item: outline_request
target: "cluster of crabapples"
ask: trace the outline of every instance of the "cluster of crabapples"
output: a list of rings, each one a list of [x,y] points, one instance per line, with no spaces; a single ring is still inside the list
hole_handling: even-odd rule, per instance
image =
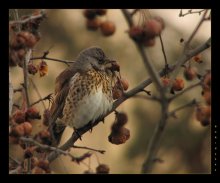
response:
[[[211,71],[207,71],[207,73],[203,76],[201,76],[199,75],[196,67],[192,67],[189,63],[189,66],[187,66],[183,65],[184,69],[183,75],[185,79],[185,80],[190,81],[195,80],[193,79],[197,78],[201,80],[202,92],[202,96],[204,100],[205,105],[199,104],[196,105],[196,119],[200,122],[202,126],[206,126],[210,124],[211,120]],[[183,78],[179,77],[173,80],[172,84],[170,78],[167,76],[164,77],[160,79],[165,87],[170,86],[171,86],[171,91],[169,91],[173,94],[175,94],[175,92],[183,90],[184,88],[185,83]],[[198,63],[202,63],[201,56],[199,55],[197,55],[193,57],[193,61],[197,62]]]
[[[156,41],[155,38],[160,35],[162,31],[165,27],[165,25],[164,20],[160,17],[156,16],[151,18],[150,18],[147,20],[141,25],[133,25],[128,32],[131,39],[140,44],[141,44],[146,47],[154,46]]]
[[[44,159],[46,158],[41,157],[41,154],[45,152],[45,151],[40,148],[40,147],[29,144],[27,147],[27,144],[19,137],[29,137],[33,135],[33,125],[32,121],[37,119],[41,119],[41,116],[38,110],[34,107],[31,107],[25,110],[16,110],[13,114],[11,118],[11,125],[9,131],[9,142],[12,144],[16,144],[20,146],[24,151],[24,155],[23,156],[24,160],[20,166],[21,166],[19,170],[20,173],[25,173],[25,160],[30,158],[31,162],[31,172],[34,174],[46,173],[50,173],[49,164],[48,160]],[[35,134],[33,138],[36,141],[42,144],[51,145],[51,136],[48,130],[42,130]],[[48,121],[49,117],[48,115],[48,111],[47,108],[44,112],[43,119],[43,124],[48,127]]]
[[[96,172],[95,173],[98,174],[108,174],[110,170],[109,166],[105,164],[99,164],[96,168]],[[84,171],[84,174],[93,174],[94,172],[91,170],[88,170]]]
[[[38,31],[39,26],[41,22],[44,18],[44,16],[38,17],[40,18],[33,19],[24,23],[20,24],[15,23],[9,24],[10,37],[9,44],[9,65],[13,67],[18,65],[23,68],[23,61],[25,58],[26,53],[28,49],[32,49],[37,43],[40,39],[40,35]],[[40,15],[40,12],[37,11],[32,14],[32,16]],[[23,22],[24,21],[29,18],[29,16],[26,16],[22,17]]]
[[[211,120],[211,73],[212,72],[208,71],[207,72],[203,78],[202,81],[202,95],[204,99],[204,103],[206,103],[202,105],[198,105],[196,108],[196,119],[200,122],[202,126],[206,126],[210,124]]]
[[[83,14],[86,18],[86,26],[88,30],[96,31],[97,30],[100,28],[101,32],[103,36],[109,36],[113,35],[116,30],[116,26],[115,26],[114,22],[107,20],[103,21],[100,17],[101,16],[105,16],[107,12],[107,10],[105,9],[87,9],[85,10],[84,10]]]
[[[118,145],[121,144],[125,143],[129,138],[130,136],[130,131],[126,128],[123,126],[127,123],[128,119],[126,114],[122,112],[115,112],[115,120],[111,128],[111,133],[108,137],[108,139],[110,143]]]

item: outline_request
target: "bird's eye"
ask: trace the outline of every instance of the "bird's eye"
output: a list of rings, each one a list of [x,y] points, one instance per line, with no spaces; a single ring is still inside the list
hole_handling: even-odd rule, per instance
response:
[[[98,60],[98,64],[103,64],[103,60]]]

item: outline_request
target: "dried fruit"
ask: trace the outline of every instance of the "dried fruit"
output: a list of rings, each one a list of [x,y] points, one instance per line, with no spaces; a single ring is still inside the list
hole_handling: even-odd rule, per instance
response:
[[[198,106],[196,109],[196,119],[204,126],[208,125],[209,123],[210,125],[211,110],[211,106]]]
[[[106,14],[107,13],[107,9],[96,9],[96,14],[102,16]]]
[[[100,26],[102,34],[105,36],[111,36],[113,33],[114,35],[114,33],[116,29],[116,27],[114,23],[110,21],[104,21],[106,22],[102,22]]]
[[[25,132],[24,127],[22,124],[18,124],[20,125],[17,125],[13,127],[12,128],[11,132],[11,136],[20,137],[20,136],[24,136]]]
[[[38,164],[37,162],[37,166],[41,168],[46,171],[49,170],[49,161],[45,159],[39,159]]]
[[[185,79],[190,81],[194,79],[197,75],[197,69],[194,67],[186,67],[184,71],[184,75]]]
[[[37,157],[31,157],[31,165],[33,169],[35,166],[37,166],[37,165],[39,161]]]
[[[143,40],[144,34],[143,28],[138,26],[132,26],[128,32],[130,37],[135,41],[137,42],[141,42]]]
[[[38,72],[38,67],[33,64],[34,63],[29,63],[28,66],[28,73],[34,75]]]
[[[44,174],[47,172],[41,168],[37,166],[35,166],[31,171],[32,174]]]
[[[100,19],[96,18],[92,19],[87,19],[86,26],[88,30],[93,30],[94,31],[98,29],[100,27],[101,23]]]
[[[96,12],[98,12],[94,9],[87,9],[83,11],[83,15],[88,19],[94,19],[96,16]]]
[[[171,90],[176,91],[181,91],[184,87],[184,80],[181,78],[176,78],[173,83],[172,86]]]
[[[114,87],[112,92],[113,96],[114,101],[115,100],[120,98],[120,96],[121,98],[123,94],[122,90],[118,89],[119,88]]]
[[[144,25],[144,27],[143,27],[146,38],[154,38],[154,37],[159,35],[161,33],[162,29],[162,23],[157,20],[153,19],[151,19],[147,21]]]
[[[203,82],[205,87],[210,88],[211,86],[211,73],[209,70],[208,72],[204,77],[204,78]]]
[[[153,19],[154,19],[159,22],[160,22],[160,23],[162,27],[163,30],[165,27],[165,23],[163,18],[159,16],[154,16]]]
[[[117,114],[116,112],[116,122],[119,126],[123,126],[127,123],[128,119],[127,114],[122,112],[118,112]]]
[[[41,61],[43,62],[40,62],[38,69],[39,67],[39,71],[40,77],[42,77],[48,74],[48,66],[46,62],[45,61]]]
[[[209,105],[211,105],[211,91],[209,90],[205,90],[203,93],[203,95],[205,102]]]
[[[199,54],[195,56],[194,55],[193,60],[198,63],[202,63],[203,62],[201,58],[201,55]]]
[[[108,174],[110,170],[109,166],[105,164],[100,164],[96,169],[96,173],[99,174]]]
[[[161,78],[161,81],[164,87],[167,87],[170,83],[170,79],[166,77],[162,77],[164,78]]]
[[[25,121],[25,112],[24,112],[20,110],[16,110],[13,114],[13,116],[12,117],[15,122],[19,124]]]
[[[35,107],[31,107],[27,109],[26,114],[26,118],[29,119],[41,119],[41,115],[39,113],[38,109],[35,108]]]
[[[129,87],[129,84],[127,80],[123,78],[121,78],[120,81],[122,85],[124,90],[126,91]]]
[[[30,135],[32,131],[32,126],[29,122],[25,122],[21,124],[23,126],[24,130],[24,135]]]
[[[14,136],[9,136],[9,143],[14,144],[18,144],[19,142],[19,138]]]
[[[109,142],[113,143],[111,144],[115,144],[117,145],[125,143],[130,137],[130,132],[127,128],[121,127],[123,128],[119,128],[121,129],[117,131],[112,131],[110,135],[108,137]]]
[[[38,41],[38,38],[37,40],[36,36],[29,32],[25,31],[22,31],[18,33],[17,36],[17,41],[18,43],[28,47],[31,48],[33,48]]]
[[[152,38],[148,39],[144,39],[143,45],[146,47],[150,47],[155,45],[156,41],[155,38]]]
[[[30,158],[32,157],[35,149],[32,145],[32,147],[27,147],[24,152],[24,157],[25,159]]]

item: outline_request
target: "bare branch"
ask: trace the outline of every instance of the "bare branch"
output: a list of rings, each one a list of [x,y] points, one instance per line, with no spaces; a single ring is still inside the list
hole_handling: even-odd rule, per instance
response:
[[[182,10],[181,8],[179,15],[179,17],[183,17],[190,14],[199,14],[199,15],[204,11],[207,9],[204,9],[196,11],[189,10],[189,11],[183,14]]]
[[[84,146],[78,146],[74,145],[71,147],[76,148],[85,149],[93,151],[98,152],[102,154],[103,154],[107,151],[103,150],[99,150],[92,148],[91,148]]]
[[[202,82],[201,81],[188,87],[175,95],[173,97],[169,98],[169,101],[171,101],[182,95],[186,92],[196,87],[201,85]]]
[[[188,49],[190,43],[198,31],[205,19],[206,15],[208,11],[207,9],[205,10],[203,11],[205,11],[197,26],[195,28],[192,33],[188,39],[185,44],[185,49]]]
[[[133,10],[130,14],[132,16],[133,16],[141,9],[137,9]]]
[[[72,63],[74,63],[74,61],[63,60],[59,59],[52,58],[43,56],[39,57],[33,57],[29,60],[34,60],[43,59],[53,61],[64,63],[68,65]]]
[[[9,24],[24,24],[32,20],[38,19],[41,18],[45,18],[46,17],[45,10],[41,10],[41,13],[38,15],[34,15],[30,16],[27,18],[23,20],[18,20],[18,19],[15,21],[10,21]]]
[[[9,117],[11,115],[13,104],[13,96],[14,92],[13,87],[11,80],[11,76],[10,69],[9,67]]]
[[[193,100],[179,107],[168,113],[168,117],[171,116],[175,116],[176,112],[177,112],[188,107],[190,107],[198,104],[197,103],[197,102],[194,98]]]

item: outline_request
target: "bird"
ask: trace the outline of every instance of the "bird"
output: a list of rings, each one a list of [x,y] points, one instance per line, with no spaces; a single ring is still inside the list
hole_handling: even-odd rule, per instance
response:
[[[120,68],[117,62],[113,60],[106,56],[103,50],[100,47],[94,46],[86,49],[82,50],[76,58],[74,63],[69,67],[59,74],[55,82],[55,97],[50,109],[50,124],[49,128],[56,145],[59,144],[61,138],[66,126],[73,128],[76,132],[80,129],[89,124],[93,124],[100,116],[104,115],[112,108],[113,102],[112,90],[114,85],[116,81],[116,73],[119,72]]]

